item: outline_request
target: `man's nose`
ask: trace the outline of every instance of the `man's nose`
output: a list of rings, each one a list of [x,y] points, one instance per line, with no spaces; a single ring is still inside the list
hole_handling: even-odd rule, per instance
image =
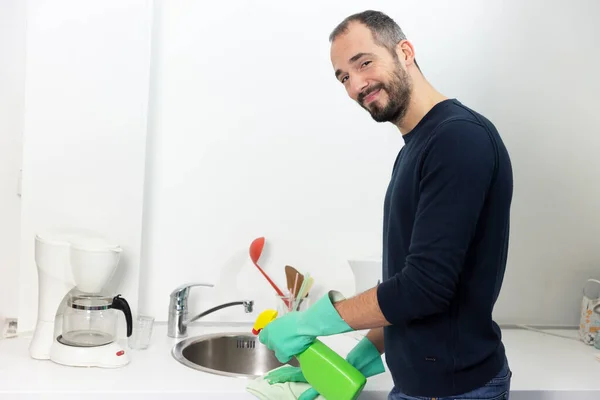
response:
[[[353,98],[357,99],[360,93],[365,90],[365,89],[368,85],[368,83],[366,79],[362,79],[361,77],[355,77],[352,81],[351,89]]]

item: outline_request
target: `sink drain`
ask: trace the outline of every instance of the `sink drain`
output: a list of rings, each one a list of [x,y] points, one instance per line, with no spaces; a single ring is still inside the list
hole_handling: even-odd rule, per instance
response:
[[[241,340],[237,340],[237,348],[248,349],[254,349],[256,346],[256,341],[252,340],[251,341]]]

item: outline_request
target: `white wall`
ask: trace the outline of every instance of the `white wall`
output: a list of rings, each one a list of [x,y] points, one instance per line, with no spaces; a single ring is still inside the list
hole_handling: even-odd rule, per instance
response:
[[[25,63],[26,4],[23,0],[2,0],[0,4],[0,320],[1,326],[3,317],[16,317],[18,310],[17,300],[18,294],[19,250],[20,198],[18,194],[19,169],[21,164]]]
[[[246,249],[254,237],[265,235],[271,252],[263,264],[272,277],[284,286],[283,266],[287,263],[314,274],[318,285],[315,296],[332,286],[349,292],[353,284],[346,259],[380,254],[382,201],[395,155],[403,144],[398,132],[389,125],[377,125],[361,108],[348,99],[342,87],[334,80],[329,58],[328,33],[348,14],[368,8],[385,10],[399,22],[416,47],[417,58],[428,79],[442,91],[481,112],[496,123],[513,157],[515,184],[511,245],[507,278],[495,315],[499,322],[524,322],[540,324],[577,324],[581,289],[587,276],[600,276],[599,162],[595,156],[600,136],[593,131],[600,123],[596,110],[600,65],[595,44],[600,3],[590,0],[573,3],[532,1],[351,1],[333,4],[322,2],[210,2],[158,0],[156,16],[145,201],[143,267],[140,284],[141,308],[159,319],[166,319],[169,291],[185,281],[210,281],[220,285],[219,290],[199,289],[191,298],[194,312],[221,301],[252,297],[258,301],[258,311],[272,300],[273,292],[249,262]],[[241,308],[213,316],[242,319]]]
[[[25,120],[23,159],[20,294],[20,329],[33,329],[37,312],[37,274],[33,256],[34,233],[57,227],[82,227],[97,231],[118,241],[124,249],[123,257],[112,287],[128,299],[133,310],[137,308],[138,284],[142,221],[143,187],[145,158],[152,9],[152,0],[112,0],[99,2],[74,0],[28,0],[28,9]]]
[[[368,8],[381,9],[396,18],[416,47],[418,62],[434,86],[488,116],[498,126],[511,153],[516,174],[509,267],[496,314],[499,323],[577,324],[581,289],[587,277],[600,278],[599,166],[595,154],[600,138],[593,130],[600,122],[596,110],[600,64],[595,44],[600,3],[590,0],[552,2],[532,1],[357,1],[331,4],[312,1],[291,5],[279,2],[120,1],[28,0],[26,71],[7,78],[23,57],[17,41],[0,41],[0,50],[12,55],[11,65],[1,61],[0,83],[10,82],[15,94],[0,90],[0,99],[18,110],[3,108],[10,132],[19,132],[19,83],[26,75],[20,247],[6,259],[20,259],[19,290],[20,329],[32,329],[37,309],[37,283],[33,252],[34,233],[55,226],[83,226],[113,237],[126,248],[121,270],[113,284],[137,309],[152,314],[159,320],[167,319],[168,294],[176,285],[193,280],[217,283],[217,289],[195,289],[190,301],[194,312],[220,302],[252,297],[258,309],[273,304],[273,291],[248,260],[248,245],[257,236],[267,237],[267,253],[260,263],[283,287],[285,263],[316,276],[315,297],[332,287],[350,293],[354,283],[346,260],[380,255],[382,201],[394,159],[403,142],[395,128],[373,122],[365,111],[351,101],[332,75],[327,37],[335,25],[348,14]],[[0,185],[17,208],[12,183],[20,158],[12,152],[7,175],[0,175]],[[2,24],[0,35],[23,33],[22,4],[7,8],[3,2],[1,10],[21,10],[11,26]],[[209,319],[252,319],[239,309],[222,310]],[[18,134],[14,133],[8,145],[18,149]],[[2,205],[1,212],[11,215],[16,229],[15,214]],[[0,234],[13,239],[7,227]],[[14,300],[9,289],[1,295]]]
[[[310,30],[302,30],[311,8],[290,7],[274,2],[251,3],[229,2],[212,3],[159,1],[155,60],[153,75],[154,97],[148,159],[144,257],[141,303],[160,320],[167,317],[168,294],[172,288],[187,281],[209,281],[219,285],[219,290],[197,289],[190,300],[195,312],[208,307],[215,301],[229,301],[251,296],[257,303],[257,311],[273,298],[273,291],[248,260],[248,245],[256,237],[265,235],[270,256],[261,263],[277,282],[284,286],[284,265],[289,264],[313,274],[319,287],[342,274],[351,274],[345,258],[377,251],[380,241],[380,210],[390,165],[401,139],[389,125],[374,127],[370,120],[343,96],[342,89],[335,84],[327,59],[329,48],[326,35],[336,17],[326,13],[313,22]],[[215,319],[244,317],[240,308],[215,314]],[[339,288],[346,292],[354,285],[351,277],[343,280]],[[285,34],[273,34],[273,30],[282,30]]]
[[[600,29],[596,21],[600,12],[600,2],[592,0],[550,2],[534,1],[521,2],[515,1],[503,2],[497,22],[486,28],[488,33],[482,38],[490,38],[489,47],[480,54],[484,74],[476,78],[480,87],[485,89],[476,100],[497,122],[510,147],[515,171],[515,189],[509,262],[506,281],[497,309],[497,319],[525,323],[579,325],[579,311],[583,287],[588,277],[600,278],[600,163],[597,154],[600,145],[598,104],[600,59],[597,40]]]

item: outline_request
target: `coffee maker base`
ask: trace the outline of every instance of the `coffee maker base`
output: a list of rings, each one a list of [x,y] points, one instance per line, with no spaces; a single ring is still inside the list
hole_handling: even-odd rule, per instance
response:
[[[62,344],[56,338],[52,344],[50,352],[50,360],[58,364],[68,366],[83,367],[117,368],[127,365],[130,361],[128,355],[123,348],[114,342],[105,345],[90,347],[81,347]]]

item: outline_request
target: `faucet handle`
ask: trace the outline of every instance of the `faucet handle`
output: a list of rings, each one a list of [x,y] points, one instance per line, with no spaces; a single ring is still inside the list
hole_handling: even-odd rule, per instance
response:
[[[187,308],[187,299],[191,288],[196,286],[213,287],[215,285],[208,283],[187,283],[179,286],[172,291],[170,295],[170,309],[174,311],[181,311]]]
[[[188,284],[183,284],[179,286],[172,291],[170,295],[172,297],[176,297],[187,296],[188,292],[191,287],[199,286],[210,287],[214,287],[214,284],[208,283],[186,283]]]

